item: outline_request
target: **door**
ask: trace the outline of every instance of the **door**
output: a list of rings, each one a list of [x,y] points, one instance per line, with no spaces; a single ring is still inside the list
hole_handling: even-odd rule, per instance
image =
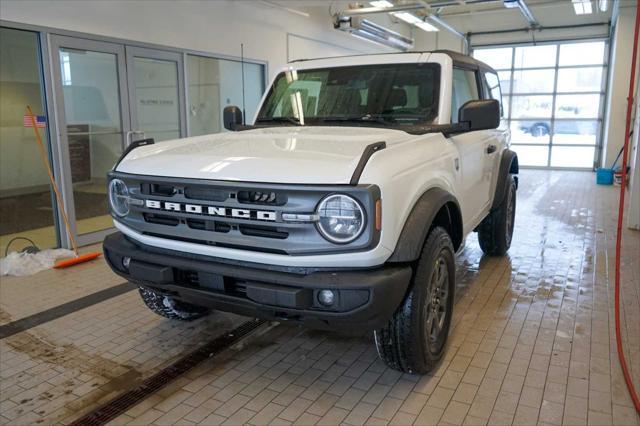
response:
[[[131,139],[153,138],[157,141],[175,139],[186,136],[186,120],[185,103],[180,101],[184,98],[184,76],[183,55],[180,53],[126,46],[129,98],[132,128],[135,134]]]
[[[125,145],[125,137],[131,129],[127,99],[125,53],[123,45],[54,35],[51,39],[54,81],[54,95],[57,113],[59,145],[62,175],[59,180],[63,189],[63,198],[73,231],[80,245],[100,241],[113,227],[108,208],[106,189],[106,176],[121,154]]]
[[[460,154],[460,165],[462,180],[462,199],[460,200],[463,219],[463,223],[476,225],[485,214],[490,200],[491,172],[487,167],[488,157],[494,155],[493,147],[495,138],[492,132],[484,130],[464,133],[451,137],[451,141],[455,144]],[[453,73],[452,102],[451,119],[452,123],[458,122],[458,109],[468,101],[481,99],[476,71],[454,68]]]

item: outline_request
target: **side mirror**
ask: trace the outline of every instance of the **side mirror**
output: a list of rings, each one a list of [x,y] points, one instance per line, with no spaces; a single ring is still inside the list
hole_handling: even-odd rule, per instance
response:
[[[235,131],[237,126],[242,125],[243,121],[242,112],[239,107],[235,106],[226,106],[223,111],[223,123],[224,127],[228,130]]]
[[[498,101],[493,99],[488,100],[470,100],[460,107],[458,115],[458,121],[461,123],[468,123],[468,131],[472,131],[490,129],[494,129],[500,126],[500,105]]]

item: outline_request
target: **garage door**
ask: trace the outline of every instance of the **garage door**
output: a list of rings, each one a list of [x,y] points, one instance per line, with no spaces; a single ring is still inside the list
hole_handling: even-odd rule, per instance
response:
[[[592,169],[597,161],[598,148],[600,144],[605,92],[607,46],[606,40],[589,40],[591,41],[550,43],[533,45],[501,46],[474,49],[474,57],[487,63],[498,71],[503,94],[504,109],[512,135],[513,149],[518,152],[521,165],[537,167]]]

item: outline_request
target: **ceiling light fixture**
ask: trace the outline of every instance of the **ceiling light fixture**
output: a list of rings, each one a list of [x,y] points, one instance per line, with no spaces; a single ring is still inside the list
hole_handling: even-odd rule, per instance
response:
[[[608,10],[609,0],[599,0],[599,9],[601,12],[605,12]]]
[[[592,14],[593,12],[592,5],[590,0],[572,0],[572,4],[574,8],[576,15]]]
[[[342,16],[335,19],[334,24],[334,28],[343,31],[348,32],[357,37],[380,44],[405,51],[411,49],[414,45],[414,40],[367,20],[357,17]]]
[[[375,1],[370,1],[369,4],[374,7],[385,8],[389,8],[394,6],[394,4],[386,0],[377,0]]]
[[[415,15],[411,13],[407,12],[395,12],[391,14],[407,23],[415,26],[423,30],[428,32],[432,32],[439,31],[438,28],[424,21]]]

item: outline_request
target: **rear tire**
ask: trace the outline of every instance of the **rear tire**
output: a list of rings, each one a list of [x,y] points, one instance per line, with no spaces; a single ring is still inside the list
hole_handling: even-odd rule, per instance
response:
[[[509,175],[508,177],[506,198],[500,206],[486,217],[478,227],[478,238],[479,244],[484,253],[491,256],[504,256],[510,247],[512,239],[514,227],[516,207],[516,183],[513,175]]]
[[[173,320],[190,321],[200,318],[210,313],[209,309],[180,301],[177,301],[167,296],[144,287],[139,287],[139,292],[143,301],[149,309],[159,315]]]
[[[430,231],[415,269],[409,292],[386,326],[374,332],[375,342],[379,357],[391,368],[408,373],[425,374],[434,368],[443,355],[451,321],[455,286],[455,266],[453,245],[449,235],[442,227],[436,227]]]

